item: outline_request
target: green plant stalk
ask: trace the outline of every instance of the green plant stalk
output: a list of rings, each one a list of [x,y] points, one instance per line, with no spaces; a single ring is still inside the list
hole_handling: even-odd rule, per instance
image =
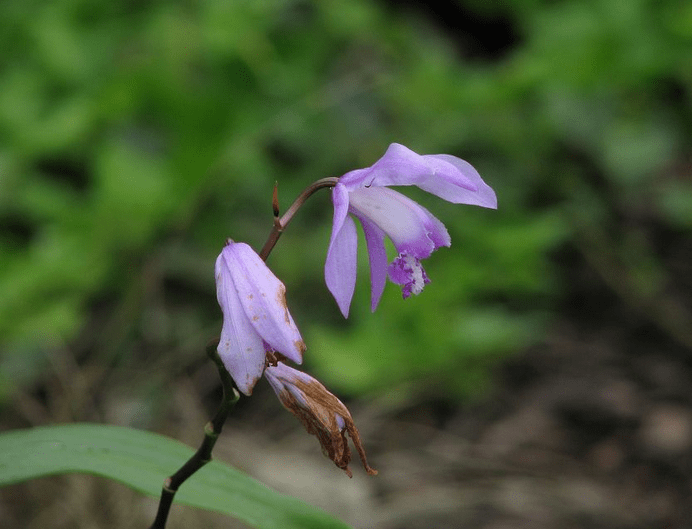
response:
[[[206,348],[207,353],[217,366],[223,387],[223,397],[220,407],[212,420],[204,426],[204,437],[199,448],[191,458],[173,475],[165,479],[161,494],[157,515],[150,529],[164,529],[175,494],[181,485],[191,476],[211,460],[213,448],[221,432],[228,414],[239,399],[239,394],[235,388],[232,379],[222,363],[217,351],[218,339],[214,339]]]

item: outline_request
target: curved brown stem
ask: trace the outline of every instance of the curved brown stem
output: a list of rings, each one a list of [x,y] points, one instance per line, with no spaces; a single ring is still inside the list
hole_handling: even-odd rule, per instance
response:
[[[266,261],[274,246],[275,246],[283,231],[300,208],[312,194],[321,189],[334,187],[338,181],[338,177],[327,177],[314,182],[306,188],[296,199],[283,216],[279,218],[278,213],[278,202],[276,194],[276,186],[273,197],[274,220],[274,224],[266,242],[259,254],[262,259]]]

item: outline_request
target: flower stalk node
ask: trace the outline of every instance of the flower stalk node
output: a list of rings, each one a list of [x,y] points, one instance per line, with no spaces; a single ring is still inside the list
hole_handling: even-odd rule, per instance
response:
[[[278,223],[280,227],[280,220],[279,222],[280,213],[278,197],[278,182],[275,182],[272,195],[272,205],[274,220],[274,224],[276,227]]]

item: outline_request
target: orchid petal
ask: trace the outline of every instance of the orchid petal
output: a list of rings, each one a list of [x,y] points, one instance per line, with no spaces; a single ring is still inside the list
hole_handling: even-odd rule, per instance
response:
[[[402,145],[393,142],[379,160],[369,168],[352,171],[341,177],[340,182],[350,190],[366,187],[404,186],[417,185],[431,178],[437,178],[439,173],[443,175],[452,175],[455,180],[455,185],[461,185],[471,191],[476,191],[476,183],[469,179],[452,164],[443,160],[430,159],[430,155],[422,156]]]
[[[371,285],[371,310],[374,312],[379,302],[385,287],[387,275],[387,264],[388,262],[384,240],[385,234],[377,225],[364,218],[360,218],[364,233],[369,257]]]
[[[325,263],[325,280],[328,288],[334,297],[344,317],[348,317],[350,305],[354,293],[357,271],[357,234],[355,224],[350,217],[345,217],[338,231],[333,231]]]
[[[231,277],[228,263],[222,253],[218,258],[216,264],[216,277],[218,301],[224,315],[219,344],[217,349],[222,362],[233,379],[238,389],[244,394],[249,396],[254,386],[264,370],[266,352],[262,338],[256,333],[245,313]]]
[[[379,187],[357,189],[350,193],[350,208],[353,214],[360,219],[367,219],[381,229],[392,241],[399,252],[409,253],[420,259],[428,257],[438,246],[449,246],[451,241],[444,225],[427,210],[412,200],[398,192],[387,188]]]
[[[296,385],[301,383],[306,384],[310,383],[314,379],[305,373],[290,367],[283,363],[279,362],[274,366],[270,365],[265,371],[265,377],[276,394],[278,395],[283,391],[289,391],[293,396],[299,400],[302,405],[307,406],[307,402],[304,397],[303,393],[297,390]]]
[[[397,185],[416,185],[418,181],[424,178],[430,171],[422,156],[399,144],[393,142],[383,156],[374,164],[370,167],[349,172],[340,178],[340,182],[350,190],[366,187],[377,187]]]
[[[420,155],[402,145],[393,143],[379,160],[369,168],[352,171],[342,177],[339,181],[350,190],[366,187],[401,186],[413,185],[453,203],[476,205],[496,209],[497,201],[495,193],[482,179],[476,170],[467,162],[454,156],[442,154],[436,155]]]
[[[416,184],[419,188],[452,203],[474,205],[493,209],[497,209],[497,198],[493,189],[484,182],[479,174],[471,164],[459,158],[450,155],[441,154],[437,155],[427,155],[423,156],[434,169],[435,173]]]
[[[222,331],[218,348],[219,355],[241,392],[248,396],[264,369],[267,347],[276,351],[297,363],[301,363],[305,344],[286,306],[284,285],[273,274],[259,256],[246,244],[229,241],[222,251],[216,263],[217,296],[224,316]]]
[[[302,363],[302,354],[305,349],[305,344],[288,310],[285,298],[285,286],[269,269],[264,262],[251,247],[243,243],[238,243],[224,247],[226,251],[234,252],[236,256],[235,266],[229,267],[235,286],[246,314],[256,331],[270,347],[298,364]]]
[[[332,190],[332,201],[334,206],[333,223],[332,231],[330,239],[330,246],[332,245],[334,240],[340,231],[344,222],[348,215],[349,201],[349,192],[347,188],[339,182]]]

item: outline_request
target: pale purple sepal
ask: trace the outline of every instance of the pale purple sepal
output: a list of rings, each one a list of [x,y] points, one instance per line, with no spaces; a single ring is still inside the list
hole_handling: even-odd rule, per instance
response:
[[[264,262],[247,244],[229,241],[217,259],[215,270],[218,301],[223,313],[223,323],[218,350],[221,359],[240,391],[246,395],[250,395],[254,386],[264,371],[267,350],[276,351],[300,365],[305,344],[286,306],[284,285],[268,268]]]
[[[326,259],[325,272],[325,280],[328,288],[333,294],[342,313],[347,315],[355,287],[357,264],[357,236],[355,223],[347,215],[340,219],[339,231],[333,230]],[[337,221],[337,207],[335,206],[335,226]]]
[[[350,190],[365,187],[402,186],[414,185],[449,202],[474,205],[495,209],[498,207],[495,193],[482,179],[476,170],[467,162],[456,157],[444,154],[430,155],[420,155],[400,144],[392,143],[383,156],[371,167],[352,171],[342,176],[339,181]]]

